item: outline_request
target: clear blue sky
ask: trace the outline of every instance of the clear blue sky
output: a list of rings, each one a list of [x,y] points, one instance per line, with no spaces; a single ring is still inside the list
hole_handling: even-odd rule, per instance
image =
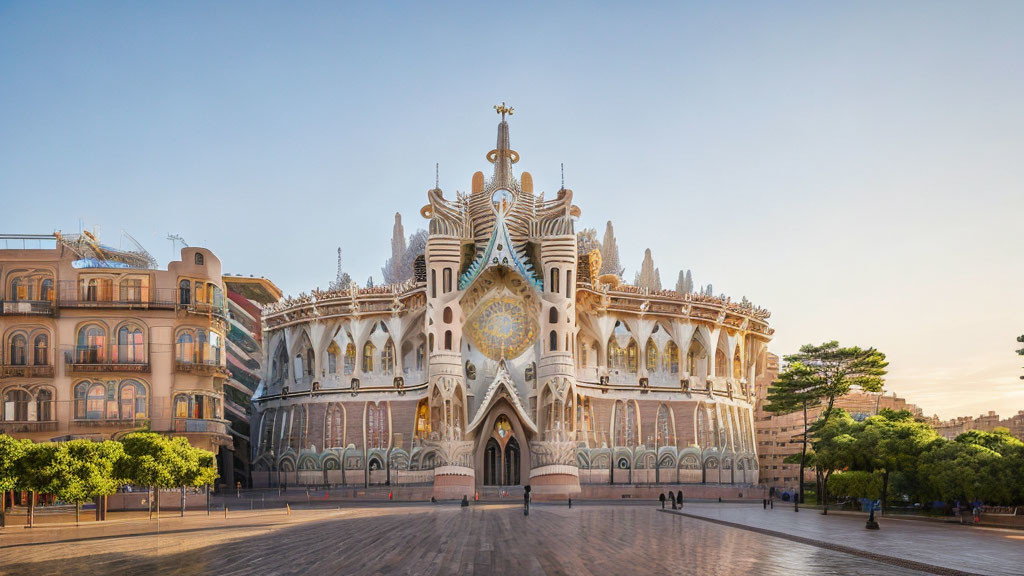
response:
[[[612,217],[629,277],[650,246],[667,285],[681,268],[693,268],[695,282],[772,309],[776,354],[791,353],[800,343],[833,340],[881,348],[892,360],[889,388],[943,417],[995,409],[1005,416],[1024,408],[1024,388],[1014,337],[1024,331],[1024,234],[1024,2],[930,2],[621,4],[353,5],[340,4],[24,2],[0,2],[0,231],[37,233],[97,226],[109,242],[127,229],[164,263],[171,257],[169,231],[215,250],[231,273],[266,275],[291,294],[327,284],[334,276],[336,246],[343,246],[347,269],[359,280],[380,275],[396,210],[404,215],[407,233],[425,224],[419,216],[438,161],[445,193],[468,189],[495,137],[493,105],[504,100],[517,108],[511,123],[512,142],[540,190],[557,191],[560,162],[583,213],[580,225],[601,228]]]

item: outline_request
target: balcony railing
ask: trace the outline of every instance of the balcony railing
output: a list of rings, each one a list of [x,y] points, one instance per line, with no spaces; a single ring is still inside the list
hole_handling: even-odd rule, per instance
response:
[[[11,434],[21,433],[44,432],[56,431],[58,428],[58,422],[54,420],[50,421],[0,421],[0,433]]]
[[[231,373],[223,366],[219,364],[207,363],[201,363],[183,362],[175,361],[175,371],[178,373],[192,374],[202,376],[209,376],[225,378],[231,377]]]
[[[70,375],[105,373],[132,373],[149,374],[151,369],[148,361],[144,362],[112,362],[92,361],[82,358],[78,358],[66,357],[65,368],[65,372]]]
[[[54,378],[54,367],[51,365],[4,365],[0,367],[0,377],[5,378],[21,377],[28,378]]]
[[[154,289],[138,287],[125,287],[117,291],[111,290],[95,289],[83,286],[75,281],[60,281],[59,286],[58,306],[66,308],[115,308],[138,309],[155,309],[174,310],[177,304],[177,290],[172,288]]]
[[[227,426],[225,421],[219,420],[189,419],[191,418],[177,418],[173,420],[173,432],[178,433],[197,433],[227,435]]]
[[[55,311],[53,302],[48,300],[8,300],[2,302],[2,315],[35,315],[52,316]]]

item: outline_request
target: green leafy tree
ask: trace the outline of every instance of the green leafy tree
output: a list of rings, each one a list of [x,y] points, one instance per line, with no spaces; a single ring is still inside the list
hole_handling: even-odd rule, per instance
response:
[[[881,493],[881,475],[875,473],[856,470],[837,472],[830,476],[827,483],[828,491],[833,497],[840,497],[853,499],[868,498],[873,500],[879,498]]]
[[[905,410],[897,411],[883,409],[878,415],[867,418],[858,434],[854,451],[857,460],[852,465],[864,471],[881,473],[882,485],[880,494],[882,513],[886,512],[890,474],[916,470],[919,457],[938,437],[934,429],[926,423],[916,421],[911,413]]]
[[[122,446],[115,442],[95,442],[87,440],[71,440],[47,445],[44,457],[37,461],[36,480],[35,490],[42,492],[52,494],[61,500],[74,503],[76,507],[76,523],[80,521],[81,502],[113,494],[122,483],[114,474],[115,465],[124,455]]]
[[[0,527],[6,527],[7,493],[20,487],[19,463],[31,442],[27,440],[18,440],[6,434],[0,434]]]
[[[55,457],[56,449],[56,443],[49,443],[27,444],[25,452],[17,462],[15,473],[18,479],[17,489],[29,491],[29,497],[27,521],[28,526],[32,527],[34,523],[34,518],[36,494],[42,492],[47,492],[49,477],[47,471]]]
[[[167,437],[151,432],[136,432],[124,436],[120,441],[123,446],[125,457],[119,462],[116,472],[117,476],[124,479],[126,483],[150,487],[155,494],[151,501],[151,509],[155,505],[157,517],[159,517],[160,498],[160,489],[178,486],[174,470],[181,465],[173,461],[178,457],[174,452]]]
[[[837,341],[831,341],[818,345],[807,344],[801,347],[799,352],[784,358],[787,364],[798,363],[810,369],[804,380],[805,387],[817,397],[825,407],[819,419],[821,425],[826,424],[831,417],[836,399],[848,394],[855,385],[866,392],[881,392],[888,363],[884,354],[873,348],[863,349],[859,347],[841,347]]]
[[[828,514],[828,481],[833,472],[849,468],[856,459],[856,435],[860,432],[861,425],[854,421],[843,409],[836,409],[832,418],[820,426],[816,427],[813,444],[815,470],[818,481],[818,488],[819,502],[823,507],[823,513]]]
[[[184,516],[185,506],[185,489],[189,486],[207,486],[213,483],[217,477],[215,455],[211,452],[191,446],[186,438],[178,437],[168,440],[168,448],[173,457],[169,460],[170,472],[176,486],[181,486],[181,515]]]
[[[929,500],[940,500],[944,501],[959,500],[965,505],[975,500],[997,503],[1009,503],[1013,498],[1013,491],[1004,475],[1003,458],[997,452],[979,445],[953,441],[955,442],[936,442],[928,450],[923,453],[918,464],[919,476],[922,480],[922,495]]]

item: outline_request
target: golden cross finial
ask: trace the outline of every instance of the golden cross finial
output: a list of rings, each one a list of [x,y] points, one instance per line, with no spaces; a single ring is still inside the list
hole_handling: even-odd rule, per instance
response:
[[[510,106],[506,106],[506,103],[503,101],[500,105],[496,105],[493,107],[502,117],[502,121],[504,121],[506,114],[510,116],[514,114],[514,108]]]

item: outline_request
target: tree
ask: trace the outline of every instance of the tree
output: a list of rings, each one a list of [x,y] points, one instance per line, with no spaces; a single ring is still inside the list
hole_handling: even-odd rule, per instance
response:
[[[836,340],[819,345],[808,344],[801,347],[798,353],[786,356],[784,359],[787,364],[799,363],[802,367],[800,373],[804,387],[826,405],[819,421],[822,426],[827,423],[833,412],[835,400],[849,393],[852,387],[857,386],[866,392],[880,392],[882,388],[888,364],[885,359],[885,355],[873,348],[863,349],[859,347],[841,347]]]
[[[645,255],[639,271],[635,276],[634,285],[641,288],[646,288],[653,291],[661,290],[660,272],[654,265],[651,251],[649,248],[645,250]]]
[[[769,387],[764,407],[766,411],[778,414],[786,414],[795,412],[799,410],[803,410],[803,432],[801,436],[801,443],[798,500],[803,498],[804,471],[807,464],[807,454],[810,424],[808,416],[808,409],[820,405],[821,399],[809,382],[814,376],[814,369],[799,362],[791,362]]]
[[[6,527],[6,519],[7,497],[8,493],[20,487],[19,462],[24,456],[31,442],[27,440],[17,440],[5,434],[0,434],[0,528]]]
[[[878,415],[867,418],[862,425],[862,430],[858,435],[856,449],[858,461],[853,465],[862,470],[880,473],[882,481],[880,498],[882,515],[886,511],[890,474],[914,470],[920,456],[938,436],[934,429],[926,423],[916,421],[908,410],[895,411],[884,408]]]
[[[619,251],[614,233],[612,222],[609,220],[606,225],[606,228],[601,249],[602,263],[600,274],[613,274],[617,276],[621,276],[625,269],[621,267],[620,260]]]
[[[166,440],[169,457],[167,463],[173,485],[181,487],[181,515],[184,516],[186,487],[208,486],[214,482],[218,476],[213,453],[191,446],[187,439],[183,437],[178,437]]]
[[[813,448],[814,452],[814,465],[818,482],[819,503],[823,506],[823,515],[828,513],[828,481],[834,471],[849,468],[856,458],[856,436],[860,426],[843,409],[837,409],[835,415],[828,422],[817,428],[814,434]]]
[[[167,438],[153,432],[135,432],[124,436],[120,441],[123,445],[125,456],[118,464],[116,475],[124,479],[126,483],[149,487],[154,490],[154,501],[157,515],[159,519],[160,494],[159,489],[175,487],[177,478],[172,471],[174,464],[172,460],[176,457]]]
[[[25,444],[25,451],[21,458],[17,461],[15,474],[18,478],[18,489],[29,491],[29,499],[27,519],[27,526],[32,527],[34,523],[35,502],[37,493],[46,491],[49,477],[46,471],[54,457],[56,447],[54,443],[45,443],[33,444]]]
[[[880,497],[881,489],[881,479],[879,474],[857,470],[850,470],[836,473],[831,475],[827,483],[827,491],[834,497],[842,497],[858,499],[863,498],[874,500]]]
[[[115,475],[115,465],[125,456],[121,444],[114,442],[95,442],[81,439],[54,443],[41,444],[33,463],[36,468],[34,475],[33,489],[39,492],[53,494],[62,501],[73,502],[76,507],[76,523],[80,522],[80,511],[82,502],[113,494],[122,483]]]

